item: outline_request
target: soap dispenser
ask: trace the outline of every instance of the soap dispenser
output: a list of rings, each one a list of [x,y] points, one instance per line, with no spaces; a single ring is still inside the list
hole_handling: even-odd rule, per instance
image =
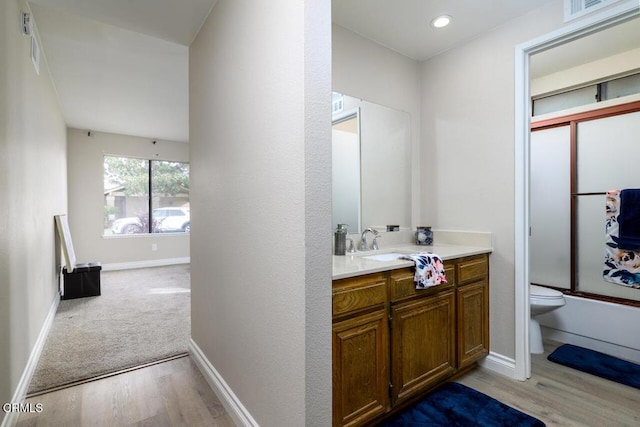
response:
[[[334,234],[334,255],[345,255],[346,251],[346,237],[348,232],[345,224],[337,224],[337,228]]]

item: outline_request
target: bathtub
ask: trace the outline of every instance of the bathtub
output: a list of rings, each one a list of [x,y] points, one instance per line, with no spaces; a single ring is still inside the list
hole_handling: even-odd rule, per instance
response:
[[[640,308],[565,295],[566,305],[560,309],[538,316],[542,329],[543,338],[585,347],[640,364],[640,336],[638,329],[640,322]]]

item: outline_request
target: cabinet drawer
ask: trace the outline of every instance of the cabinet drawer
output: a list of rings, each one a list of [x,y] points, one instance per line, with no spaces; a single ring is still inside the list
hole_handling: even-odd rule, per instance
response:
[[[352,312],[358,312],[373,307],[386,304],[386,279],[382,273],[334,281],[333,288],[333,316],[336,317]]]
[[[457,264],[457,275],[458,283],[462,284],[473,281],[482,279],[487,277],[489,270],[488,261],[486,255],[481,257],[462,261]]]
[[[445,261],[444,263],[445,269],[445,273],[448,285],[453,285],[457,284],[457,276],[456,271],[455,264]]]
[[[391,272],[389,283],[390,289],[390,300],[393,302],[421,295],[427,295],[445,289],[449,285],[453,285],[456,283],[455,276],[455,264],[450,264],[445,262],[445,272],[447,280],[447,284],[440,285],[432,288],[424,289],[416,289],[414,280],[415,268],[408,268],[399,270],[395,270]]]

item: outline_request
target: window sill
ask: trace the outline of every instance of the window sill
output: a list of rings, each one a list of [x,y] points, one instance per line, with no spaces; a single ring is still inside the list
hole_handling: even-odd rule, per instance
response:
[[[124,239],[131,238],[158,237],[181,236],[190,236],[190,232],[166,232],[164,233],[150,233],[128,234],[122,234],[104,235],[100,236],[104,239]]]

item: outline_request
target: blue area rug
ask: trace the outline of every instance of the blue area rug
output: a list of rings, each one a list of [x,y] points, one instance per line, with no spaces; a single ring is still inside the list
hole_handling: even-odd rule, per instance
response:
[[[588,349],[569,344],[564,344],[558,348],[548,356],[548,360],[594,375],[640,389],[640,365],[619,359],[612,356]]]
[[[458,383],[453,382],[446,384],[401,412],[382,422],[379,426],[409,427],[464,426],[503,427],[525,427],[529,426],[542,427],[546,426],[542,421],[508,406],[491,397]]]

